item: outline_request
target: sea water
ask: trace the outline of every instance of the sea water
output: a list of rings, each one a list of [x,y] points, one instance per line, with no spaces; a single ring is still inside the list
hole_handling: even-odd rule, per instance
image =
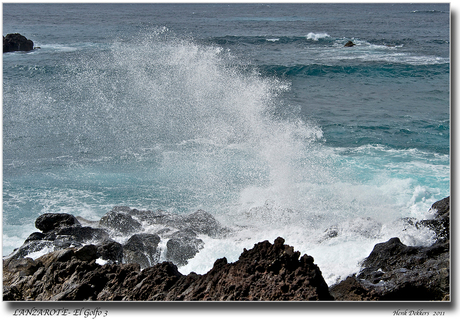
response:
[[[256,242],[282,237],[299,252],[313,256],[329,285],[359,270],[359,264],[370,252],[375,244],[396,236],[406,245],[430,245],[435,237],[429,229],[416,229],[409,220],[430,218],[430,204],[450,195],[450,9],[448,4],[104,4],[3,4],[3,35],[19,32],[41,48],[27,53],[19,52],[3,54],[3,256],[20,246],[35,229],[34,220],[45,212],[64,212],[96,221],[114,206],[124,205],[139,209],[162,210],[185,215],[202,208],[233,231],[227,237],[216,239],[202,236],[205,246],[180,272],[206,273],[218,257],[236,261],[244,248],[251,249]],[[348,40],[356,46],[343,47]]]

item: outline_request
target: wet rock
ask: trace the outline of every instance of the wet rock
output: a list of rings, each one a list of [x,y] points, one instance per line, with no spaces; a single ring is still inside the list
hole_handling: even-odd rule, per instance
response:
[[[408,225],[431,228],[436,232],[437,240],[433,245],[427,247],[419,246],[408,246],[403,244],[398,237],[392,238],[386,242],[375,245],[373,250],[363,262],[361,271],[356,275],[351,276],[345,280],[331,287],[331,294],[338,300],[350,301],[355,300],[363,300],[428,301],[439,301],[450,300],[450,288],[449,284],[450,274],[449,231],[450,211],[450,196],[433,204],[430,210],[434,215],[432,220],[416,221],[412,219],[405,219]]]
[[[80,242],[86,242],[91,241],[95,243],[109,238],[109,234],[103,229],[87,227],[75,226],[77,227],[68,227],[57,230],[56,233],[57,236],[69,236],[73,240]]]
[[[46,213],[41,215],[36,219],[35,223],[35,227],[45,233],[59,228],[66,227],[77,226],[81,226],[80,222],[72,215],[65,213]]]
[[[28,39],[24,36],[18,33],[13,33],[15,34],[7,34],[7,35],[3,37],[3,52],[24,51],[30,51],[34,49],[34,45],[33,41]]]
[[[125,263],[138,263],[142,268],[146,268],[154,265],[159,262],[160,256],[160,251],[158,245],[161,240],[159,236],[154,234],[136,234],[131,237],[126,243],[123,247],[123,258]]]
[[[55,247],[52,241],[35,240],[33,241],[28,241],[20,247],[16,249],[9,255],[8,254],[8,258],[19,259],[25,258],[30,255],[41,252],[45,253],[51,251],[53,251]]]
[[[355,45],[352,41],[348,41],[344,46],[345,47],[351,47],[355,46]]]
[[[363,268],[352,280],[348,279],[331,288],[331,292],[337,300],[392,300],[403,301],[434,300],[441,301],[449,298],[449,247],[447,242],[437,243],[429,247],[406,246],[397,238],[392,238],[388,242],[376,244],[372,252],[363,262]]]
[[[12,265],[12,260],[4,261],[3,297],[5,301],[20,300],[32,300],[37,301],[54,300],[58,301],[65,300],[135,301],[208,300],[216,301],[227,300],[264,300],[268,301],[281,300],[328,300],[332,299],[319,269],[313,262],[313,258],[307,255],[302,256],[290,246],[284,245],[283,238],[277,238],[273,245],[266,241],[256,244],[252,250],[244,250],[238,261],[229,264],[225,258],[218,259],[211,270],[206,275],[199,275],[192,273],[187,276],[182,275],[172,262],[163,262],[142,270],[138,264],[108,264],[101,266],[87,259],[81,260],[78,252],[83,249],[69,249],[53,252],[35,260],[29,259],[16,264],[24,267]],[[23,276],[18,277],[20,270],[28,270]]]
[[[73,247],[78,248],[83,247],[85,243],[89,242],[96,245],[104,241],[109,239],[109,234],[103,229],[87,227],[83,227],[77,219],[72,215],[64,213],[46,213],[37,218],[35,224],[37,228],[44,232],[34,232],[27,238],[22,246],[14,250],[8,257],[17,259],[24,258],[29,256],[34,257],[45,254],[52,251]]]
[[[185,230],[174,233],[167,243],[166,259],[172,262],[178,266],[182,266],[187,264],[189,259],[192,259],[204,246],[204,242],[200,239],[198,239],[196,233],[192,230]]]
[[[123,259],[123,248],[121,244],[117,242],[110,239],[106,239],[100,243],[97,247],[98,254],[100,258],[106,261],[116,263],[121,263]]]
[[[434,215],[434,219],[424,220],[420,221],[416,223],[416,227],[428,227],[436,233],[437,239],[441,241],[445,241],[449,240],[450,232],[449,234],[450,216],[450,196],[443,199],[434,203],[431,208],[429,212]]]
[[[130,215],[126,211],[126,207],[116,207],[100,219],[100,226],[107,228],[123,235],[127,235],[135,233],[141,231],[142,227],[141,223],[137,221]]]
[[[80,248],[75,251],[75,256],[80,260],[85,261],[89,261],[96,260],[99,256],[98,249],[95,245],[89,244],[91,245],[86,245]]]
[[[204,234],[208,235],[212,237],[216,236],[222,231],[222,227],[218,221],[209,213],[203,210],[199,210],[185,217],[180,217],[177,222],[179,229],[186,229],[191,230],[199,234]]]
[[[30,234],[28,238],[23,242],[26,243],[33,241],[42,240],[45,238],[45,234],[44,234],[40,232],[35,232],[31,234]]]

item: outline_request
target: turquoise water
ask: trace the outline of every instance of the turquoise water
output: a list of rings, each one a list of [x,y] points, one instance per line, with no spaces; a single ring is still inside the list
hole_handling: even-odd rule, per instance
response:
[[[34,229],[35,218],[44,212],[65,212],[97,220],[117,204],[152,210],[160,209],[183,214],[202,209],[211,213],[222,223],[236,230],[229,239],[205,239],[206,247],[183,271],[205,272],[218,257],[237,258],[243,247],[251,247],[257,241],[283,236],[296,249],[314,256],[329,284],[354,271],[358,261],[368,255],[374,244],[397,235],[407,244],[428,244],[434,235],[425,230],[413,230],[401,224],[401,217],[425,218],[432,203],[450,194],[450,69],[449,6],[445,4],[224,4],[3,4],[4,34],[18,32],[33,40],[40,49],[29,53],[8,53],[3,55],[3,255],[19,246]],[[323,240],[325,230],[335,224],[343,231],[338,238]],[[349,39],[357,45],[351,48],[342,47]],[[354,226],[368,231],[364,236]]]

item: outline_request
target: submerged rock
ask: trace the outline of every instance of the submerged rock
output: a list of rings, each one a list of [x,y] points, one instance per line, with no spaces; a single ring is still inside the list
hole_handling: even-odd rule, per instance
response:
[[[355,46],[355,45],[352,41],[348,41],[344,46],[345,47],[351,47]]]

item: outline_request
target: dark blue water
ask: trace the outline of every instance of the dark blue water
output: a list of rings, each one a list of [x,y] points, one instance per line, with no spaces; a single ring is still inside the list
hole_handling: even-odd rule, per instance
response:
[[[114,205],[189,213],[201,208],[215,215],[225,225],[241,228],[231,240],[208,240],[208,247],[187,269],[204,272],[217,257],[236,255],[256,241],[282,236],[297,249],[315,256],[329,283],[355,270],[343,261],[362,259],[377,241],[397,235],[407,244],[422,244],[432,242],[432,233],[418,230],[409,231],[395,222],[402,217],[424,218],[431,203],[450,194],[450,55],[449,4],[3,4],[3,34],[20,32],[41,48],[28,53],[3,54],[3,255],[18,247],[31,232],[37,215],[47,212],[66,212],[97,220]],[[341,238],[321,243],[322,233],[333,221],[348,231]],[[371,236],[364,237],[352,227],[370,217],[380,227],[368,226]],[[350,48],[343,47],[348,40],[356,44]],[[336,252],[350,252],[342,258]]]

